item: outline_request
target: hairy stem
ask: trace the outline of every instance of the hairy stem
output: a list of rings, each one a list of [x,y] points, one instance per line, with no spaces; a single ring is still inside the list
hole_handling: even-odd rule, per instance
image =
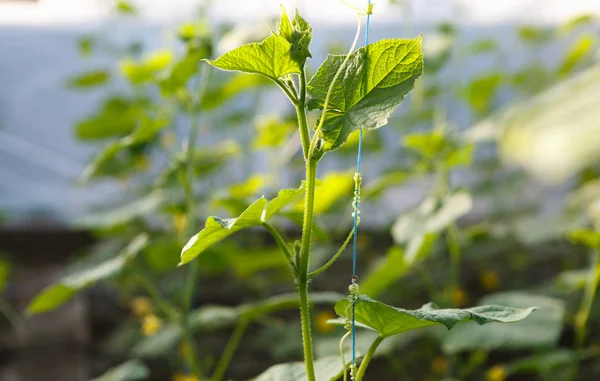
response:
[[[228,341],[219,361],[213,373],[213,376],[211,377],[212,381],[221,381],[224,377],[225,373],[242,338],[248,326],[249,322],[248,320],[241,320],[237,325],[232,335]]]
[[[354,229],[352,229],[344,242],[341,247],[335,255],[325,264],[320,268],[314,271],[309,273],[309,279],[311,279],[328,269],[339,257],[343,252],[353,237]]]
[[[306,102],[306,79],[305,70],[303,69],[300,76],[300,94],[299,101],[295,104],[297,113],[300,133],[303,153],[305,160],[308,159],[310,140],[308,124],[307,119],[305,106]]]
[[[357,373],[356,380],[357,381],[362,381],[363,378],[366,372],[366,370],[376,350],[381,343],[384,339],[383,337],[378,337],[372,344],[368,350],[367,354],[365,356],[362,361]]]
[[[310,322],[310,317],[308,297],[308,283],[309,279],[308,275],[311,246],[313,223],[314,206],[316,179],[316,172],[317,162],[308,157],[306,164],[306,179],[305,183],[306,187],[305,194],[304,217],[302,233],[300,262],[299,266],[298,285],[300,304],[301,319],[303,342],[304,356],[308,381],[316,381],[314,367],[314,358]]]

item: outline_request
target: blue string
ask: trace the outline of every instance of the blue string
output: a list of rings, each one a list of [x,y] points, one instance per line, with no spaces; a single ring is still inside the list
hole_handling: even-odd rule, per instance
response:
[[[358,229],[359,207],[359,187],[356,187],[355,192],[355,201],[356,203],[353,218],[354,231],[353,238],[353,256],[352,279],[352,283],[357,282],[357,237]],[[351,325],[352,347],[352,363],[354,367],[356,364],[356,347],[355,312],[355,302],[353,300],[351,312]],[[361,169],[362,148],[363,134],[362,129],[359,129],[359,137],[357,159],[357,173],[360,177]],[[367,16],[365,34],[365,46],[369,44],[369,33],[371,12],[367,12]],[[371,7],[371,0],[368,0],[368,7]]]

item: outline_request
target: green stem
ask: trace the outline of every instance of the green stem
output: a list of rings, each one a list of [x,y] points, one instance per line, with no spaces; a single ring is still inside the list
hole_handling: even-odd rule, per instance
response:
[[[211,376],[212,381],[221,381],[224,377],[225,373],[242,338],[248,326],[249,322],[248,320],[241,320],[237,325],[232,335],[228,341],[219,361],[215,369],[212,378]]]
[[[299,101],[295,103],[296,110],[298,118],[299,127],[304,158],[307,160],[308,156],[310,141],[309,131],[305,107],[306,97],[306,78],[304,68],[300,75],[300,94]]]
[[[576,315],[575,324],[575,335],[576,333],[575,343],[577,351],[580,352],[584,344],[587,331],[587,324],[596,294],[597,289],[600,282],[600,249],[592,249],[590,255],[590,261],[589,276],[584,291],[583,300],[579,309]],[[572,379],[576,379],[579,371],[579,364],[581,360],[580,353],[574,363]]]
[[[363,378],[366,372],[366,370],[376,350],[381,343],[384,339],[383,337],[379,336],[372,344],[368,350],[367,354],[365,356],[362,361],[357,373],[356,380],[357,381],[361,381]]]
[[[314,271],[309,273],[308,277],[311,279],[328,269],[338,258],[343,252],[353,237],[354,229],[352,229],[349,234],[345,241],[341,247],[335,255],[325,264],[320,268]]]
[[[267,222],[263,222],[262,225],[267,229],[286,256],[289,262],[293,264],[294,258],[290,251],[288,246],[285,242],[285,241],[276,229],[271,225]]]
[[[317,162],[308,158],[306,165],[306,182],[303,229],[302,231],[301,250],[298,279],[301,319],[303,342],[304,356],[308,381],[316,381],[314,367],[314,357],[312,343],[308,295],[308,275],[313,223]]]
[[[199,126],[197,110],[208,87],[209,77],[209,71],[201,83],[202,85],[197,96],[191,106],[190,115],[190,130],[187,142],[185,164],[186,162],[185,174],[183,184],[187,206],[188,222],[188,231],[194,227],[195,213],[195,200],[192,180],[194,175],[194,157],[193,152],[197,139]],[[199,273],[199,261],[196,259],[190,262],[185,288],[183,304],[182,319],[181,323],[185,340],[189,348],[189,365],[193,373],[197,378],[201,379],[202,377],[192,331],[189,317],[193,301]],[[192,232],[188,232],[188,237],[191,233]]]
[[[343,381],[347,381],[347,366],[344,353],[343,346],[345,339],[351,335],[353,331],[349,331],[341,338],[339,347],[340,351],[340,355],[342,360],[343,368]]]

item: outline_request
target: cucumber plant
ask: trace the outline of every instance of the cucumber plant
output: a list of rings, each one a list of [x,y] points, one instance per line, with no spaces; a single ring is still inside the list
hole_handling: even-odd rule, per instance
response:
[[[347,55],[329,55],[310,81],[306,76],[306,62],[311,56],[312,27],[297,13],[291,20],[284,8],[277,29],[261,42],[244,45],[226,53],[217,59],[205,61],[216,68],[227,71],[237,71],[266,77],[278,86],[296,109],[302,152],[305,163],[305,179],[297,189],[282,189],[274,199],[259,198],[236,218],[209,217],[204,228],[190,239],[181,251],[181,264],[192,263],[211,246],[240,230],[260,226],[266,228],[280,247],[288,261],[298,290],[304,358],[304,370],[300,372],[298,364],[279,365],[270,369],[257,379],[284,379],[283,374],[296,374],[285,378],[291,380],[327,380],[346,374],[346,363],[337,368],[327,364],[327,358],[315,362],[309,308],[309,284],[311,279],[322,274],[342,252],[346,244],[321,268],[311,269],[311,254],[313,247],[314,208],[318,164],[323,157],[343,145],[353,131],[376,129],[386,125],[391,114],[401,103],[424,70],[420,36],[412,39],[385,39],[355,50],[361,24],[359,15],[356,37]],[[409,330],[441,323],[449,328],[462,321],[471,320],[481,324],[492,322],[513,322],[523,319],[532,312],[533,308],[522,309],[497,306],[482,306],[464,310],[454,309],[439,309],[432,305],[427,305],[417,310],[406,310],[392,307],[360,294],[357,284],[352,283],[349,298],[338,301],[335,310],[341,318],[331,323],[348,326],[350,309],[355,309],[356,325],[378,332],[378,337],[365,355],[359,368],[350,365],[352,379],[360,381],[364,378],[368,364],[379,344],[386,338]],[[290,245],[271,223],[271,219],[286,205],[304,193],[304,207],[301,239]],[[312,133],[307,120],[307,112],[313,110],[322,111]],[[360,194],[360,174],[355,174],[356,194]]]

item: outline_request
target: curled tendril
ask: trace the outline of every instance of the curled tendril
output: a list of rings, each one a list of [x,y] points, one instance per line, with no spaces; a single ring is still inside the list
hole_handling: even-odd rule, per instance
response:
[[[354,197],[352,204],[353,210],[352,216],[357,218],[357,225],[360,221],[360,213],[359,206],[361,190],[362,180],[362,176],[357,171],[354,175],[355,188]]]

